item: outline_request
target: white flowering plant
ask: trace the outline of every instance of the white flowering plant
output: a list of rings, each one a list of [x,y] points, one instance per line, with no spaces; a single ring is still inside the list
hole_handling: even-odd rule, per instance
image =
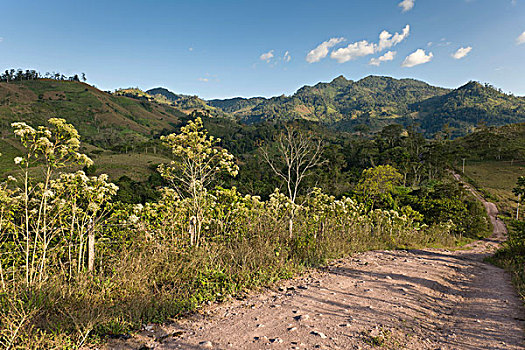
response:
[[[188,198],[191,204],[189,228],[191,244],[199,244],[201,231],[203,225],[207,195],[207,188],[216,178],[219,174],[223,173],[233,176],[237,175],[239,169],[234,160],[234,156],[225,149],[218,147],[220,140],[208,134],[203,125],[202,119],[198,116],[194,121],[190,120],[186,126],[182,127],[180,133],[161,137],[161,139],[166,146],[170,148],[174,159],[168,164],[163,164],[158,167],[160,173],[172,186],[182,198]]]
[[[25,151],[23,155],[13,159],[20,169],[17,181],[11,187],[10,197],[17,208],[10,219],[11,227],[8,235],[14,247],[11,251],[15,265],[19,265],[24,274],[25,283],[29,285],[45,279],[48,261],[57,258],[63,262],[64,242],[67,242],[68,264],[72,263],[72,251],[80,250],[76,264],[81,267],[83,258],[82,246],[85,233],[94,229],[104,210],[105,203],[116,193],[116,186],[108,182],[107,176],[103,175],[96,178],[88,178],[83,172],[71,173],[61,173],[62,169],[74,166],[89,166],[93,163],[88,156],[80,152],[80,136],[74,126],[59,118],[50,118],[47,126],[32,127],[24,122],[16,122],[11,124]],[[1,192],[2,201],[0,210],[5,212],[8,206],[6,198],[7,186]],[[43,175],[33,179],[33,169],[42,170]],[[75,245],[72,249],[73,240]]]

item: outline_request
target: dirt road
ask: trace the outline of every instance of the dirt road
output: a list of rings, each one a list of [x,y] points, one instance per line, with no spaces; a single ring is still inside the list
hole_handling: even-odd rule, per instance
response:
[[[494,224],[495,232],[492,238],[472,244],[469,250],[453,251],[432,249],[403,251],[373,251],[335,262],[323,272],[316,272],[301,278],[284,282],[281,286],[244,300],[210,307],[207,311],[176,324],[149,327],[131,340],[107,344],[109,348],[117,349],[201,349],[370,349],[381,345],[388,349],[523,349],[525,313],[521,302],[511,284],[510,277],[502,270],[482,261],[497,247],[506,232],[504,224],[496,217],[497,209],[493,204],[484,202]]]

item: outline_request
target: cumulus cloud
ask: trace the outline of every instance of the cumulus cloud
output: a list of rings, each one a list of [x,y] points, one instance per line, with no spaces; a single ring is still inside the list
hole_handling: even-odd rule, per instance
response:
[[[382,62],[391,61],[395,58],[396,54],[396,52],[394,51],[388,51],[383,55],[377,58],[372,58],[369,63],[369,65],[377,66],[381,66],[380,65]]]
[[[365,40],[361,41],[350,44],[346,47],[337,49],[331,53],[331,58],[337,60],[340,64],[356,58],[373,54],[376,52],[376,45]]]
[[[285,62],[289,62],[291,59],[291,54],[290,56],[289,51],[286,51],[283,57],[283,61]]]
[[[516,39],[516,43],[519,45],[524,44],[525,42],[525,31]]]
[[[406,25],[403,29],[401,33],[397,33],[397,32],[393,35],[389,33],[389,32],[385,30],[380,33],[379,39],[378,51],[381,51],[387,48],[389,48],[398,44],[407,38],[409,34],[410,30],[410,26]]]
[[[345,39],[341,37],[339,38],[332,38],[322,43],[308,53],[306,57],[306,62],[311,63],[317,62],[324,58],[328,55],[329,51],[330,48],[340,43],[345,40]]]
[[[380,33],[379,38],[379,44],[370,43],[365,40],[349,44],[347,47],[340,48],[332,52],[330,56],[331,58],[337,60],[340,64],[360,57],[378,53],[384,50],[400,43],[408,37],[410,30],[410,26],[407,24],[401,33],[396,33],[393,35],[385,30]]]
[[[260,60],[267,61],[267,62],[274,57],[274,50],[270,50],[269,52],[264,53],[260,55]]]
[[[429,62],[433,58],[433,54],[431,52],[427,54],[426,53],[423,49],[418,49],[413,53],[406,57],[403,63],[402,62],[402,67],[412,67]]]
[[[471,52],[472,48],[472,47],[468,46],[470,47],[462,47],[460,48],[454,53],[452,55],[453,58],[458,60],[463,58],[465,57]]]
[[[404,0],[397,5],[402,8],[402,12],[406,12],[411,10],[414,6],[415,4],[415,0]]]

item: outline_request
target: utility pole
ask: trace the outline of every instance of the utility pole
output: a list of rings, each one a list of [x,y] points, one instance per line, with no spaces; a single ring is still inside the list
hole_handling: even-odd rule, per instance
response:
[[[462,159],[463,162],[462,167],[462,172],[464,175],[465,169],[465,160],[467,159],[463,158]]]

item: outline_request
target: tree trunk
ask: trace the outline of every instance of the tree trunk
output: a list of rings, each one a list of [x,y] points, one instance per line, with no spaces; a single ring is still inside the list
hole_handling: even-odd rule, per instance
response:
[[[192,245],[192,247],[195,243],[196,233],[196,218],[197,217],[193,216],[190,218],[189,225],[189,229],[190,245]]]
[[[95,243],[94,230],[92,225],[91,224],[88,233],[88,273],[92,273],[94,269],[94,263],[95,247]]]

